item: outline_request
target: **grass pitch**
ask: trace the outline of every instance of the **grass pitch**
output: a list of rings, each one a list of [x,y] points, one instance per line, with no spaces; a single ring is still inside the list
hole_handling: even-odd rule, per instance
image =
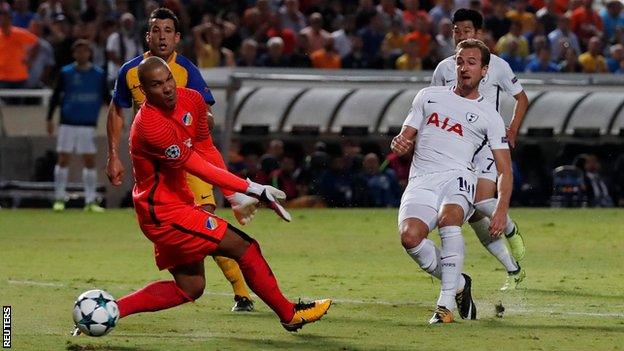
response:
[[[478,321],[462,321],[449,325],[427,326],[440,284],[429,278],[402,250],[396,232],[396,210],[371,210],[293,210],[293,222],[289,224],[280,221],[269,211],[262,211],[245,230],[258,240],[286,295],[293,299],[331,297],[336,302],[322,321],[305,327],[297,334],[286,333],[267,306],[257,299],[255,313],[236,314],[229,311],[233,302],[229,286],[216,266],[207,259],[207,287],[205,295],[196,302],[165,311],[135,315],[123,319],[112,333],[102,338],[68,336],[72,326],[71,312],[74,300],[82,291],[100,287],[119,297],[158,279],[169,279],[168,273],[156,270],[152,255],[152,245],[141,235],[132,210],[110,210],[101,215],[69,210],[60,214],[45,210],[0,210],[0,304],[12,306],[12,349],[28,350],[374,350],[624,350],[624,210],[588,210],[514,209],[511,214],[520,225],[529,249],[523,263],[528,275],[520,290],[509,293],[498,292],[507,274],[479,243],[469,227],[463,227],[468,249],[464,270],[474,278],[473,292],[479,312]],[[500,301],[507,308],[503,318],[496,318],[494,305]],[[231,220],[228,210],[220,210],[221,214]],[[435,231],[430,237],[439,242]]]

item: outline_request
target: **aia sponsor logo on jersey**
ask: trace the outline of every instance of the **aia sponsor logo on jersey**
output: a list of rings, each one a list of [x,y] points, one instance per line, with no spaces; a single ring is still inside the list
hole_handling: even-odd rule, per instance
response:
[[[471,112],[469,112],[466,114],[466,118],[469,123],[474,123],[478,120],[479,116]]]
[[[184,114],[182,118],[182,123],[183,121],[184,125],[189,126],[192,124],[193,118],[190,112],[188,112]]]
[[[208,217],[205,224],[205,227],[210,230],[214,230],[218,227],[218,223],[216,219],[212,217]]]
[[[449,117],[444,118],[441,122],[438,114],[434,112],[429,116],[427,121],[427,125],[433,125],[444,130],[448,132],[455,133],[463,137],[463,132],[462,125],[458,123],[451,122]]]
[[[167,148],[165,151],[165,157],[169,159],[175,159],[179,158],[181,153],[180,149],[178,145],[173,144],[168,147]]]

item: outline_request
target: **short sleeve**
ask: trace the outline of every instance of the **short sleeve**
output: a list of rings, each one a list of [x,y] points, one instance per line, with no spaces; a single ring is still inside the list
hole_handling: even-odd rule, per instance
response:
[[[489,115],[490,121],[487,126],[487,136],[489,143],[491,150],[500,149],[509,149],[508,141],[506,135],[506,129],[502,118],[498,112],[492,111]]]
[[[174,168],[180,168],[188,159],[193,151],[176,135],[174,126],[170,121],[159,119],[156,123],[144,122],[140,124],[138,132],[143,143],[143,151],[155,159],[161,161],[169,167]]]
[[[512,70],[508,63],[502,60],[499,61],[501,64],[500,76],[498,78],[498,84],[504,91],[510,95],[514,96],[522,92],[523,88],[520,83],[517,77]]]
[[[132,107],[132,95],[129,89],[126,77],[128,70],[127,65],[124,65],[119,71],[118,76],[116,80],[113,95],[113,100],[116,105],[123,108],[128,108]]]
[[[420,127],[424,118],[424,109],[423,98],[424,92],[423,94],[424,89],[421,89],[417,94],[414,99],[405,121],[403,125],[409,126],[418,130]]]
[[[430,86],[444,86],[444,77],[442,71],[443,61],[436,66],[436,67],[433,73],[431,81]]]
[[[201,94],[206,104],[212,105],[216,102],[211,92],[203,78],[198,68],[189,61],[187,60],[181,60],[180,64],[187,70],[188,74],[188,79],[186,87],[195,90]],[[180,56],[177,57],[180,58]]]

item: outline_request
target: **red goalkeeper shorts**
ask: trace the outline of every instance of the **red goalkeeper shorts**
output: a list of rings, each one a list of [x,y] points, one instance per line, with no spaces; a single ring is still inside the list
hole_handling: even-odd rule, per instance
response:
[[[190,208],[178,211],[171,217],[175,219],[159,226],[147,225],[141,227],[146,237],[154,243],[156,264],[160,270],[168,269],[179,265],[191,263],[203,260],[207,256],[213,254],[223,237],[228,225],[227,221],[197,207]]]

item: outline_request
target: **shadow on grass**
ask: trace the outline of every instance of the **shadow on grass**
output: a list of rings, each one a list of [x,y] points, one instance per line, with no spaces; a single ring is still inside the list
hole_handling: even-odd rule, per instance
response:
[[[597,332],[618,333],[624,333],[624,325],[605,325],[601,326],[594,323],[593,325],[586,325],[578,326],[580,325],[558,324],[547,325],[541,324],[511,324],[492,319],[492,320],[482,320],[480,325],[485,326],[489,329],[510,330],[504,332],[507,333],[511,332],[518,333],[522,331],[528,332],[549,330],[554,331],[560,330],[568,333],[574,331],[584,331],[589,332],[593,331]]]
[[[528,288],[517,291],[523,291],[523,292],[539,294],[546,295],[554,295],[558,297],[563,297],[567,296],[574,297],[582,297],[606,299],[615,299],[622,300],[624,299],[624,295],[610,295],[590,293],[586,292],[569,290],[555,289],[540,289]]]
[[[266,339],[244,338],[236,337],[218,338],[225,342],[240,345],[249,345],[241,348],[245,350],[258,349],[293,350],[329,350],[356,351],[370,349],[370,346],[364,348],[353,345],[358,343],[358,338],[348,338],[353,340],[352,344],[345,342],[340,338],[306,334],[298,334],[292,333],[292,340],[276,340]],[[382,349],[394,351],[405,350],[405,348],[393,348],[385,345]]]
[[[115,345],[96,345],[87,343],[82,345],[73,343],[68,341],[65,349],[69,351],[87,351],[91,350],[98,351],[147,351],[150,349],[139,348],[135,347],[127,347]]]

